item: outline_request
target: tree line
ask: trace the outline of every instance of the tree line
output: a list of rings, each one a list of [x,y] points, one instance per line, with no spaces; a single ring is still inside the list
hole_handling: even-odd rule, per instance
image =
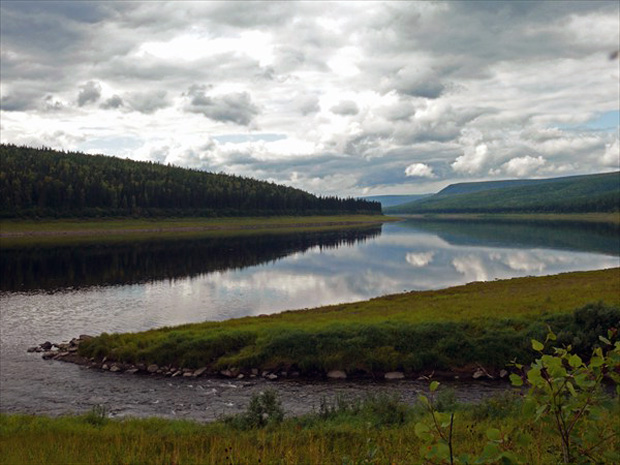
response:
[[[336,214],[381,214],[381,203],[361,199],[314,195],[299,189],[239,176],[189,169],[152,162],[142,162],[108,156],[59,151],[48,148],[34,148],[2,143],[0,147],[0,216],[5,218],[22,217],[93,217],[116,216],[238,216]]]

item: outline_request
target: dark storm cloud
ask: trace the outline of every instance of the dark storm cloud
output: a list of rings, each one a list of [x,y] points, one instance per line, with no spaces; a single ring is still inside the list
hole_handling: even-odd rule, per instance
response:
[[[171,105],[167,97],[167,91],[163,90],[153,90],[155,91],[137,92],[126,94],[126,99],[130,107],[135,111],[146,114],[152,114],[158,110],[163,109]]]
[[[120,96],[116,95],[111,96],[113,97],[108,98],[105,102],[101,104],[101,108],[106,109],[116,109],[122,107],[124,104],[123,100]]]
[[[213,96],[206,95],[207,86],[192,85],[185,94],[189,99],[189,104],[186,111],[201,114],[210,119],[222,122],[231,122],[245,126],[249,125],[254,117],[259,113],[258,107],[252,102],[250,94],[246,92],[242,92]]]
[[[80,87],[80,91],[78,94],[77,100],[78,106],[82,107],[87,104],[96,102],[101,96],[101,86],[98,82],[94,81],[89,81],[81,86]]]
[[[16,112],[29,110],[33,109],[37,107],[38,99],[30,94],[17,92],[10,94],[6,95],[2,95],[0,99],[0,109],[4,111],[12,112]]]

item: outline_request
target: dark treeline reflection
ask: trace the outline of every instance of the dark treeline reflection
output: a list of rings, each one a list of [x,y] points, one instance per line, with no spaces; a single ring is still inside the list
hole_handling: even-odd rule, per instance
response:
[[[189,277],[211,272],[242,268],[276,260],[297,252],[303,252],[313,247],[333,248],[366,240],[381,235],[381,225],[361,229],[229,237],[212,237],[208,238],[168,240],[73,246],[5,249],[1,255],[1,273],[0,290],[6,291],[54,290],[92,286],[132,284],[144,282]]]
[[[609,255],[620,255],[620,225],[611,223],[578,222],[566,221],[556,221],[490,220],[428,220],[422,219],[403,222],[403,226],[412,228],[436,234],[450,244],[459,245],[495,247],[544,248],[585,252],[603,253]]]

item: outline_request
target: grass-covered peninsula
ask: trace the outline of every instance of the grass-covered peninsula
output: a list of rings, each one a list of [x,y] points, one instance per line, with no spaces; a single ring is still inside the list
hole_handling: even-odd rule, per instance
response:
[[[470,372],[479,365],[491,372],[502,369],[515,357],[526,362],[531,359],[529,338],[543,336],[549,326],[559,333],[559,341],[573,344],[576,350],[587,352],[607,328],[620,326],[620,268],[606,270],[569,273],[544,277],[530,277],[488,282],[478,282],[437,291],[412,292],[382,297],[367,301],[263,316],[162,328],[139,333],[104,334],[82,342],[79,347],[80,356],[100,361],[105,358],[108,368],[116,364],[119,371],[157,365],[160,373],[173,374],[176,370],[206,368],[203,372],[212,373],[228,370],[228,374],[259,372],[280,373],[297,373],[303,376],[322,376],[332,370],[340,370],[351,376],[381,376],[387,372],[399,371],[408,376],[431,372]]]

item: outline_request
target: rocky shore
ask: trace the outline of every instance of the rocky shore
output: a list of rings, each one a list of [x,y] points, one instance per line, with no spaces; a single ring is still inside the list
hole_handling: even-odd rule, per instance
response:
[[[185,378],[216,377],[239,380],[261,378],[271,381],[281,379],[298,378],[303,377],[299,371],[279,370],[275,371],[261,370],[257,368],[247,369],[230,368],[223,370],[215,370],[209,367],[202,367],[195,369],[170,366],[159,366],[155,364],[130,364],[111,360],[106,357],[100,360],[79,355],[79,344],[94,337],[89,335],[81,335],[67,342],[55,343],[48,341],[28,349],[28,352],[41,353],[44,360],[55,360],[77,364],[87,368],[121,374],[134,375],[147,375],[165,377],[181,377]],[[353,375],[341,370],[333,370],[323,373],[304,374],[303,378],[335,380],[342,380],[360,378],[393,381],[408,379],[415,379],[419,380],[428,379],[429,375],[436,379],[467,380],[506,380],[509,373],[505,370],[501,370],[496,373],[476,364],[449,371],[426,373],[418,373],[413,376],[400,371],[396,371],[366,375]]]

